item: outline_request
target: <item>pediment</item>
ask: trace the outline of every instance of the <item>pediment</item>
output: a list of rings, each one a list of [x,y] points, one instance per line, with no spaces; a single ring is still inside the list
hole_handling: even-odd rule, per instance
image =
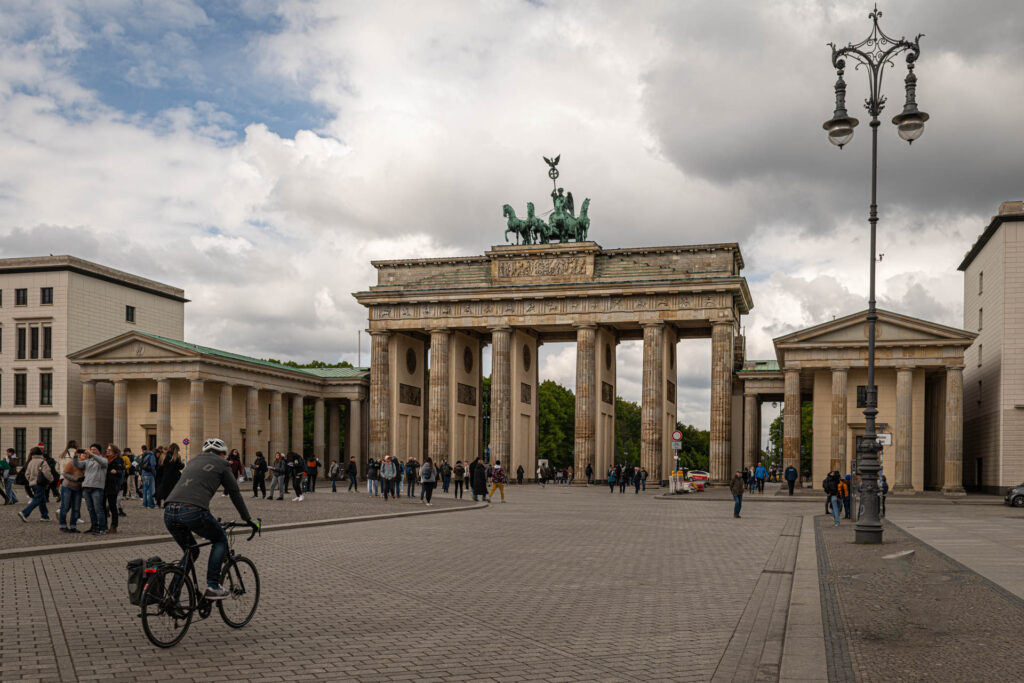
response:
[[[68,357],[73,361],[132,360],[176,360],[187,358],[198,357],[198,353],[159,339],[146,336],[137,333],[129,332],[105,341],[72,354]]]
[[[977,335],[971,332],[879,309],[875,342],[881,345],[906,343],[919,344],[933,343],[946,345],[951,344],[970,345]],[[866,310],[858,313],[791,333],[773,340],[776,346],[785,347],[800,345],[855,346],[867,344],[868,336],[868,324],[866,320]]]

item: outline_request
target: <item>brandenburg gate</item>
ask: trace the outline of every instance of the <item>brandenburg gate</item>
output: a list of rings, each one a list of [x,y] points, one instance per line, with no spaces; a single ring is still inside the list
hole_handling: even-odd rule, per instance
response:
[[[572,210],[572,196],[552,191],[555,208],[548,225],[533,216],[533,205],[528,205],[528,219],[519,220],[506,204],[509,228],[527,243],[494,247],[481,256],[375,261],[377,284],[353,296],[368,309],[372,345],[369,397],[369,457],[420,457],[425,450],[436,461],[471,461],[481,453],[481,354],[484,344],[491,344],[490,458],[501,462],[512,477],[521,464],[530,479],[536,471],[537,434],[538,347],[544,342],[577,342],[574,468],[579,479],[590,463],[599,479],[615,461],[616,346],[620,340],[643,339],[641,460],[653,483],[666,479],[672,467],[671,433],[676,423],[676,343],[683,338],[712,338],[710,450],[711,479],[728,481],[731,463],[733,372],[737,358],[742,358],[742,339],[738,337],[740,317],[753,307],[738,243],[605,250],[586,238],[588,199],[577,217]],[[548,176],[557,179],[556,159]]]

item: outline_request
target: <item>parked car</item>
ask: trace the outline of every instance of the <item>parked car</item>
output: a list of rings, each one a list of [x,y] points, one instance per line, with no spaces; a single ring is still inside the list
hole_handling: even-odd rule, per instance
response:
[[[691,480],[698,481],[708,481],[710,477],[709,473],[705,471],[697,470],[692,470],[688,473]]]
[[[1014,507],[1024,507],[1024,482],[1020,485],[1008,490],[1004,499],[1005,503]]]

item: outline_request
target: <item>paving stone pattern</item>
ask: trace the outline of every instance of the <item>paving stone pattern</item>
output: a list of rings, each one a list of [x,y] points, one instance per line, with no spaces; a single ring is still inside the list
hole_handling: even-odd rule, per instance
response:
[[[885,543],[873,546],[853,544],[854,524],[833,527],[830,516],[817,517],[824,622],[830,681],[881,681],[904,680],[941,681],[1020,681],[1024,644],[1020,638],[1020,624],[1024,622],[1024,601],[889,523],[885,524]],[[914,549],[912,558],[885,561],[882,556]]]
[[[363,481],[363,492],[345,492],[340,482],[338,493],[331,493],[329,484],[325,487],[319,485],[316,493],[306,495],[302,502],[292,502],[293,492],[282,500],[254,499],[243,489],[250,514],[261,519],[267,525],[313,520],[382,514],[423,508],[417,487],[415,496],[385,503],[381,497],[373,498],[366,495]],[[32,512],[26,524],[20,521],[17,514],[25,505],[23,497],[18,505],[0,506],[0,550],[48,545],[96,543],[97,539],[119,539],[124,537],[157,535],[166,533],[161,509],[144,509],[137,499],[125,500],[124,507],[127,516],[120,519],[118,533],[100,537],[84,534],[59,533],[57,522],[41,522],[38,510]],[[230,498],[217,495],[211,500],[211,512],[226,520],[239,518]],[[433,500],[435,509],[472,504],[472,496],[468,495],[460,501],[454,500],[451,494],[435,493]],[[86,523],[78,525],[81,532],[89,528],[88,513],[83,503],[82,516]],[[50,503],[50,517],[56,521],[60,503]]]
[[[512,488],[506,492],[510,502],[454,515],[431,515],[276,533],[237,546],[260,569],[263,591],[259,610],[252,624],[236,632],[217,617],[194,623],[184,642],[169,651],[150,647],[126,595],[124,563],[137,556],[177,556],[173,544],[110,549],[7,560],[0,588],[0,628],[4,634],[1,680],[194,680],[521,681],[710,680],[731,643],[757,668],[748,631],[778,629],[779,585],[791,563],[777,547],[792,544],[794,508],[773,505],[733,520],[731,501],[700,505],[667,505],[648,495],[610,495],[605,488]],[[763,613],[767,626],[750,620],[753,612]]]

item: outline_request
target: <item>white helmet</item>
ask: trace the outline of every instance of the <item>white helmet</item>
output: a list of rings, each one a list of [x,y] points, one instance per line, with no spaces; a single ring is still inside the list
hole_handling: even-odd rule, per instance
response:
[[[216,452],[225,455],[228,451],[226,444],[221,440],[217,438],[210,438],[203,443],[202,452]]]

